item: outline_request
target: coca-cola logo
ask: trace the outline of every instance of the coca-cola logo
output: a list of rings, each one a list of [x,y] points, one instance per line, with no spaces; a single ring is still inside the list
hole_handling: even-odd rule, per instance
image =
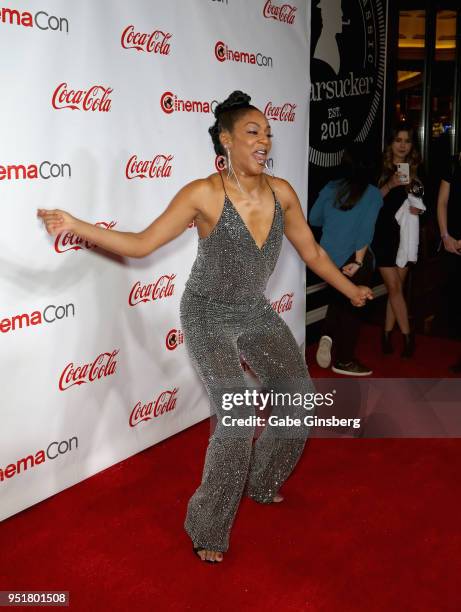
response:
[[[110,95],[113,91],[112,88],[101,85],[94,85],[86,90],[78,90],[68,89],[67,83],[63,82],[57,87],[52,96],[52,107],[58,110],[67,109],[97,112],[109,112],[111,107],[111,100]]]
[[[265,116],[272,121],[291,122],[295,122],[295,112],[297,105],[293,103],[289,103],[287,102],[283,104],[278,106],[274,106],[271,101],[267,103],[264,112]]]
[[[292,309],[294,292],[284,294],[280,299],[275,301],[271,302],[271,306],[275,312],[279,314],[288,311]]]
[[[67,163],[56,163],[48,161],[44,161],[37,164],[9,164],[5,166],[0,165],[0,180],[29,180],[42,179],[46,180],[60,178],[71,178],[71,166]]]
[[[130,306],[135,306],[144,302],[154,301],[165,298],[170,297],[174,294],[174,290],[175,286],[173,281],[176,277],[176,274],[171,274],[169,275],[162,275],[157,280],[152,283],[143,284],[139,281],[135,283],[130,292],[128,302]]]
[[[55,239],[54,248],[57,253],[62,253],[73,250],[76,251],[84,249],[89,249],[96,248],[96,245],[78,236],[71,232],[65,231],[58,234]],[[96,226],[102,227],[109,230],[113,228],[116,224],[116,221],[106,222],[102,221],[94,224]]]
[[[271,68],[273,67],[273,58],[269,56],[266,56],[259,52],[247,51],[239,51],[231,49],[227,44],[222,41],[217,41],[214,48],[215,58],[220,62],[231,61],[239,63],[243,63]]]
[[[206,101],[183,99],[171,92],[168,91],[163,93],[160,99],[160,105],[162,110],[167,114],[171,114],[175,112],[212,113],[218,103],[216,100]]]
[[[166,334],[165,344],[167,349],[171,351],[176,349],[180,344],[183,344],[184,340],[184,336],[182,331],[177,329],[172,329]]]
[[[171,33],[164,32],[161,30],[155,30],[150,33],[146,33],[136,32],[133,25],[129,25],[123,32],[121,38],[121,46],[125,49],[134,49],[138,51],[163,55],[168,55],[170,52],[170,41],[172,37]]]
[[[51,30],[49,31],[69,32],[69,21],[65,18],[51,15],[44,11],[39,11],[33,15],[30,12],[7,8],[0,8],[0,21],[5,24],[27,27],[36,27],[43,31]]]
[[[115,358],[119,352],[119,348],[110,352],[101,353],[94,361],[80,366],[75,366],[73,362],[69,363],[64,369],[59,379],[59,390],[64,391],[76,385],[79,386],[115,374],[117,362]]]
[[[295,20],[296,15],[297,7],[290,5],[291,4],[276,5],[271,2],[271,0],[267,0],[264,6],[263,10],[263,14],[265,18],[271,18],[290,25],[293,25]]]
[[[161,392],[155,400],[144,403],[140,401],[135,405],[130,415],[129,424],[132,428],[138,425],[143,421],[147,421],[153,418],[157,418],[165,414],[174,410],[176,406],[178,388],[175,388]]]
[[[127,162],[125,172],[126,178],[131,180],[137,178],[143,179],[148,178],[152,179],[159,178],[167,178],[171,176],[173,155],[168,155],[158,154],[151,160],[144,161],[142,160],[138,160],[137,155],[133,155]]]

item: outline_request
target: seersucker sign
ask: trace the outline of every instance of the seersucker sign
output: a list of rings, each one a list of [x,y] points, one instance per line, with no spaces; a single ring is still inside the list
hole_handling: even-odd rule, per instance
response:
[[[310,140],[309,161],[315,165],[326,168],[339,165],[346,144],[352,141],[364,143],[378,115],[383,96],[385,72],[385,13],[382,0],[350,0],[346,3],[339,0],[320,0],[313,9],[312,22],[312,43],[310,105]]]

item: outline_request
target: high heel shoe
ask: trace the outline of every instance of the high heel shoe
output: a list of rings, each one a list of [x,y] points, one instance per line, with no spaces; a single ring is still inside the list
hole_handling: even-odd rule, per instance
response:
[[[401,357],[406,358],[410,358],[413,356],[415,349],[415,343],[414,334],[410,332],[409,334],[403,334],[404,342],[404,346],[403,350],[401,354]]]
[[[391,335],[392,331],[389,331],[383,330],[381,344],[382,342],[382,352],[385,354],[392,354],[394,351],[394,349],[391,342]]]

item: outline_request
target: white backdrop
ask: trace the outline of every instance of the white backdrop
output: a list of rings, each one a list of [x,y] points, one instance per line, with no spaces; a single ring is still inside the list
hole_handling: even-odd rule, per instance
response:
[[[215,121],[208,107],[235,89],[245,90],[272,121],[274,136],[272,158],[274,173],[290,181],[305,206],[307,187],[308,114],[308,1],[250,0],[136,0],[12,1],[0,10],[0,72],[3,80],[0,101],[0,188],[2,211],[0,230],[0,343],[2,396],[0,430],[0,520],[7,517],[207,417],[209,403],[184,351],[179,320],[179,301],[196,252],[197,240],[195,227],[144,260],[129,260],[109,255],[69,235],[49,238],[36,217],[36,208],[63,208],[83,219],[121,230],[140,230],[147,226],[186,182],[215,172],[215,158],[207,129]],[[299,344],[304,343],[305,295],[305,267],[287,242],[268,289],[268,297],[290,326]]]

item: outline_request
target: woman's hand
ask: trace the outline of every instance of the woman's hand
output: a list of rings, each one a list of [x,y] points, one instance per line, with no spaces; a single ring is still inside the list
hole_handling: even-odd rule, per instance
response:
[[[43,221],[47,231],[50,235],[55,235],[63,231],[73,231],[76,222],[76,218],[64,211],[57,209],[50,210],[48,209],[37,209],[37,215]]]
[[[423,210],[413,206],[410,206],[410,213],[414,215],[419,215],[423,214],[424,211]]]
[[[406,176],[397,172],[390,177],[386,184],[390,190],[392,189],[403,185],[401,178]]]
[[[444,247],[446,251],[451,253],[460,255],[461,243],[461,241],[459,241],[455,239],[449,235],[448,235],[443,238],[443,241]]]
[[[357,286],[355,293],[351,298],[351,302],[354,306],[359,307],[364,306],[367,300],[372,300],[374,296],[370,288],[363,286]]]
[[[386,197],[391,190],[397,187],[402,186],[401,176],[404,176],[396,172],[389,178],[387,182],[383,184],[380,188],[381,193],[383,197]]]
[[[342,271],[346,276],[351,277],[359,270],[360,266],[356,263],[352,262],[342,267]]]

